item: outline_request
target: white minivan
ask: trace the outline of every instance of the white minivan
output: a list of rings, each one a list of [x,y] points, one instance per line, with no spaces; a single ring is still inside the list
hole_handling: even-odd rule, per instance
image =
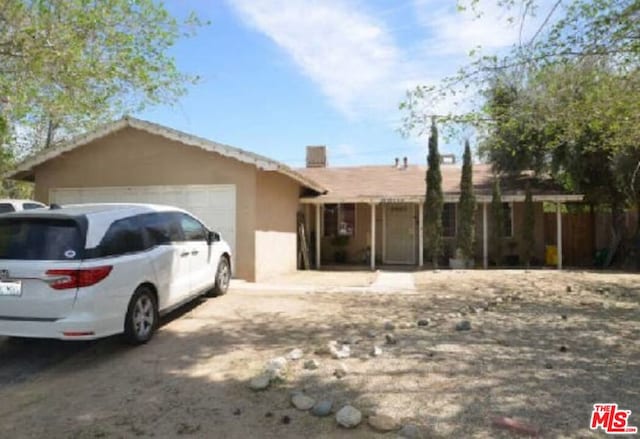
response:
[[[231,275],[231,249],[218,233],[209,230],[196,218],[187,212],[173,207],[137,204],[86,204],[33,210],[0,215],[0,335],[9,336],[88,340],[121,333],[133,344],[146,343],[157,329],[160,314],[167,312],[202,294],[221,295],[227,291]]]

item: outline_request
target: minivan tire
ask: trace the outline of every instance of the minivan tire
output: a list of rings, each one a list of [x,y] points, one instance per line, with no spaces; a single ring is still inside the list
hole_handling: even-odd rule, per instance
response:
[[[221,296],[227,293],[230,281],[231,275],[231,270],[230,263],[228,257],[222,256],[220,259],[216,273],[215,284],[211,291],[209,291],[208,296],[213,297]]]
[[[125,325],[124,338],[129,344],[136,345],[147,343],[153,336],[158,326],[159,318],[158,305],[156,295],[150,287],[143,285],[137,288],[132,297],[129,303],[125,320]]]

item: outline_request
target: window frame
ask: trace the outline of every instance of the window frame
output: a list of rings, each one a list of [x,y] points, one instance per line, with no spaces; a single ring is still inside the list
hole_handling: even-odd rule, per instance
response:
[[[503,238],[510,239],[514,237],[514,202],[502,202],[503,214]],[[509,210],[509,229],[507,230],[506,216],[504,210],[507,206]]]
[[[183,234],[183,242],[208,242],[208,235],[209,229],[200,221],[196,218],[186,213],[180,212],[178,215],[178,222]],[[186,231],[183,226],[182,219],[187,219],[192,221],[200,226],[202,230],[203,234],[203,238],[193,239],[189,239]]]
[[[326,238],[332,238],[338,236],[346,236],[350,238],[355,238],[356,236],[358,211],[357,207],[357,203],[327,203],[322,206],[322,236]],[[344,215],[343,210],[344,206],[353,206],[353,215],[352,234],[340,234],[340,225],[343,221]],[[326,213],[327,209],[326,206],[336,206],[335,227],[335,234],[327,234],[326,221]]]

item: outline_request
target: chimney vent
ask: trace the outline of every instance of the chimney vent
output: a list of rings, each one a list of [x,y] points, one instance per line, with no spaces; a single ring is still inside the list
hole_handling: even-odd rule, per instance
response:
[[[327,159],[326,146],[307,146],[306,151],[306,168],[323,168],[327,167]]]
[[[397,156],[395,159],[395,163],[394,167],[397,168],[399,168],[399,159]]]
[[[406,169],[408,168],[408,158],[405,156],[403,159],[403,168]]]

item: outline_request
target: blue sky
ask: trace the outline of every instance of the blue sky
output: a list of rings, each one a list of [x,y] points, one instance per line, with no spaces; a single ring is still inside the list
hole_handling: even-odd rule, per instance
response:
[[[457,12],[455,1],[435,0],[187,0],[167,3],[171,12],[181,17],[191,9],[212,25],[200,29],[196,37],[181,41],[174,51],[179,68],[202,78],[179,103],[172,107],[153,108],[139,115],[143,118],[213,140],[262,154],[294,166],[304,166],[305,145],[327,145],[331,166],[391,163],[396,156],[408,156],[410,163],[425,163],[426,138],[403,138],[397,131],[402,115],[398,108],[406,90],[417,84],[434,83],[444,76],[453,73],[467,61],[467,52],[480,44],[485,51],[499,50],[517,41],[520,30],[506,22],[506,16],[489,0],[484,5],[486,12],[482,18],[474,19],[472,14]],[[441,152],[460,153],[459,141],[441,145]],[[440,112],[448,108],[444,102]]]

